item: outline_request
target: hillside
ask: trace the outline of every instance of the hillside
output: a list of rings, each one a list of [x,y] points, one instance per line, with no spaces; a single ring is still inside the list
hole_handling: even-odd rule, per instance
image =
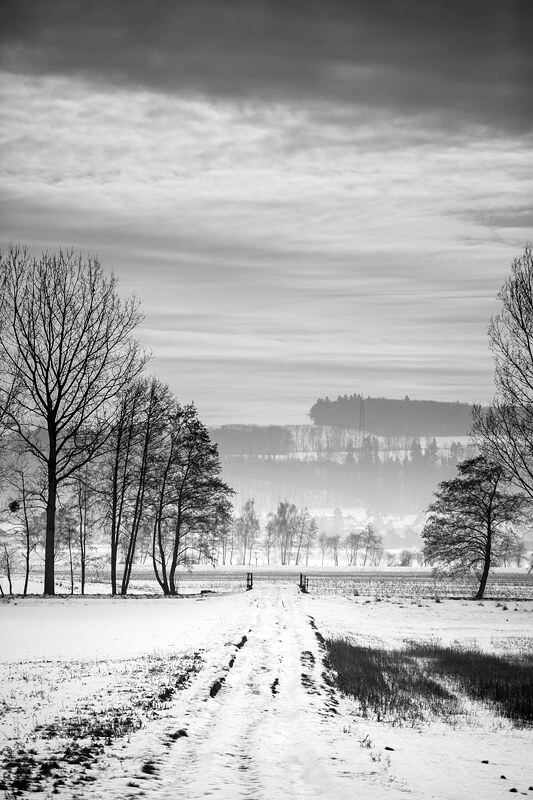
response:
[[[354,429],[307,425],[299,426],[265,426],[229,425],[209,430],[211,438],[219,447],[224,480],[237,491],[235,503],[238,508],[246,499],[254,498],[259,509],[265,512],[274,509],[279,501],[288,499],[300,506],[330,508],[362,507],[374,514],[420,514],[426,508],[438,483],[452,475],[459,460],[468,454],[467,437],[390,437],[364,436]]]

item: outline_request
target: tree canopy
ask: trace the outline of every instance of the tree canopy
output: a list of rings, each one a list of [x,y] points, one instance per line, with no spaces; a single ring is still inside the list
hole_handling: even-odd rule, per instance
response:
[[[527,499],[523,494],[506,491],[501,466],[487,460],[483,455],[464,461],[457,466],[458,474],[455,478],[442,482],[435,494],[435,501],[428,507],[428,517],[422,533],[426,561],[438,568],[450,568],[457,571],[469,572],[473,571],[479,574],[479,587],[475,599],[483,597],[490,568],[510,536],[517,535],[512,526],[521,524]]]

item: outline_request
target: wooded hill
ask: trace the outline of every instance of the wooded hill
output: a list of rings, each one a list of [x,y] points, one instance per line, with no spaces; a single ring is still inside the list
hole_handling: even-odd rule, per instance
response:
[[[223,478],[237,493],[234,500],[237,507],[249,498],[254,498],[260,511],[272,510],[282,500],[289,499],[301,507],[340,507],[363,506],[375,513],[421,513],[427,506],[438,483],[453,476],[456,464],[469,452],[465,436],[461,442],[446,438],[438,442],[433,438],[360,436],[358,430],[319,426],[241,426],[230,425],[210,430],[211,439],[219,446]]]
[[[373,435],[399,438],[403,437],[466,436],[471,428],[471,405],[466,403],[425,400],[412,400],[406,396],[403,400],[379,397],[365,397],[360,394],[339,396],[335,401],[328,398],[320,399],[311,407],[309,414],[313,424],[356,429]]]

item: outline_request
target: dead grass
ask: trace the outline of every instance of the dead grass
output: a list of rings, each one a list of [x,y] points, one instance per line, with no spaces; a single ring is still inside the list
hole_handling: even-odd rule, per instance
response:
[[[465,712],[462,699],[466,697],[489,708],[497,714],[508,719],[517,727],[533,726],[533,655],[528,651],[514,656],[486,654],[476,649],[454,646],[444,647],[435,643],[409,643],[406,648],[393,650],[356,645],[344,639],[325,640],[327,664],[339,689],[355,698],[361,715],[397,725],[413,724],[434,716],[450,720]]]

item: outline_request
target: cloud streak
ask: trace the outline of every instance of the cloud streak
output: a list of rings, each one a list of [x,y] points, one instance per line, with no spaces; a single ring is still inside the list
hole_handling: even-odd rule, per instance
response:
[[[533,176],[530,107],[531,54],[523,38],[532,5],[520,0],[460,4],[414,2],[250,2],[159,3],[153,8],[139,2],[16,4],[6,0],[0,27],[0,105],[10,111],[0,117],[0,242],[23,241],[37,251],[61,245],[95,253],[119,274],[122,290],[141,296],[147,319],[139,335],[155,354],[153,367],[184,400],[196,400],[207,421],[299,422],[317,397],[355,392],[486,401],[493,391],[485,332],[498,290],[514,256],[531,237]]]

